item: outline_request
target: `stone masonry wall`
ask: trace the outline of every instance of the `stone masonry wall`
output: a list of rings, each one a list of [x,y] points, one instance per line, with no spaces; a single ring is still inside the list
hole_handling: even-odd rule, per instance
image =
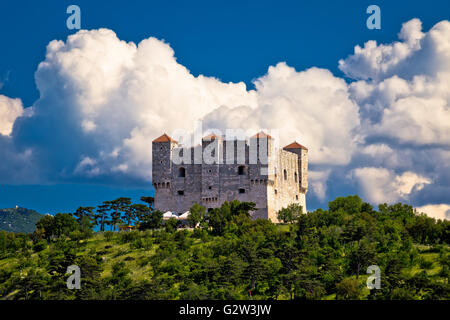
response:
[[[180,152],[180,148],[173,142],[152,143],[153,171],[153,184],[155,188],[155,208],[164,212],[169,211],[177,213],[183,213],[189,210],[194,203],[198,203],[208,209],[220,207],[226,201],[234,200],[255,202],[258,210],[251,215],[255,218],[263,218],[277,222],[276,214],[278,210],[292,203],[298,203],[306,209],[305,196],[306,189],[302,192],[301,188],[307,180],[303,177],[307,170],[307,157],[306,152],[299,157],[296,153],[283,150],[277,150],[275,160],[268,163],[249,164],[249,144],[245,143],[238,145],[237,141],[224,141],[220,139],[209,141],[203,141],[202,146],[198,146],[202,151],[211,144],[210,148],[214,146],[217,161],[213,164],[194,164],[194,148],[191,148],[191,164],[184,163],[176,164],[172,161],[175,152]],[[238,158],[237,148],[245,146],[245,159]],[[179,176],[181,167],[186,171],[184,177]],[[234,155],[227,154],[232,148]],[[257,140],[250,139],[250,144]],[[286,180],[283,174],[286,169]],[[242,167],[241,175],[239,167]],[[186,148],[183,152],[187,152]]]

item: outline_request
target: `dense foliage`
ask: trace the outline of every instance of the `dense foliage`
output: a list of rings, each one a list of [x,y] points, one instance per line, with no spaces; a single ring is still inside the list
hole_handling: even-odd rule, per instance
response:
[[[277,225],[267,220],[252,220],[249,213],[254,209],[254,203],[226,202],[222,207],[209,212],[197,204],[191,211],[195,214],[188,221],[189,228],[180,228],[177,220],[162,220],[161,213],[151,208],[152,199],[147,199],[149,205],[136,207],[124,198],[104,207],[79,209],[74,215],[60,214],[53,217],[46,216],[38,222],[36,232],[31,235],[0,232],[0,296],[4,299],[250,299],[315,299],[449,299],[450,252],[449,248],[450,222],[437,220],[415,212],[411,206],[402,204],[382,205],[376,210],[356,196],[338,198],[329,203],[329,209],[300,214],[301,208],[293,206],[287,208],[280,214],[292,223]],[[67,268],[70,264],[79,266],[82,274],[80,290],[66,288]],[[367,267],[374,264],[381,268],[381,289],[366,289]],[[135,223],[137,230],[116,232],[105,230],[106,221],[113,221],[109,225],[113,230],[120,221]],[[102,231],[94,233],[91,228],[103,223]]]

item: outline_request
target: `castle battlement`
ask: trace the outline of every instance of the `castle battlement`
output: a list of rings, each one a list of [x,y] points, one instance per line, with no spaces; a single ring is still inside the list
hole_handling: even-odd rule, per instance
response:
[[[306,212],[306,201],[305,196],[308,186],[308,167],[307,148],[296,142],[291,143],[283,148],[276,148],[270,135],[260,132],[253,136],[248,140],[227,140],[222,137],[212,134],[205,136],[202,140],[202,144],[194,147],[183,147],[165,133],[152,142],[152,163],[153,185],[155,189],[155,209],[165,212],[169,211],[180,213],[188,211],[193,204],[197,203],[209,209],[220,207],[226,201],[236,200],[256,203],[257,211],[251,215],[255,218],[264,218],[277,222],[277,211],[293,203],[301,204]]]

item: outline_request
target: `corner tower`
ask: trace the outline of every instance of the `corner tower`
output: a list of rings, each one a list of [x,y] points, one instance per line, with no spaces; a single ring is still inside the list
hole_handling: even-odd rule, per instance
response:
[[[304,146],[295,141],[294,142],[284,147],[283,150],[297,154],[298,160],[298,164],[299,176],[294,178],[298,181],[299,186],[299,190],[303,198],[302,200],[305,205],[303,209],[306,213],[306,193],[308,189],[308,149]]]
[[[164,134],[152,141],[152,175],[153,185],[155,189],[155,208],[159,208],[161,210],[170,210],[171,205],[170,200],[172,192],[172,168],[173,164],[172,160],[173,156],[173,149],[177,147],[178,143],[166,134]]]

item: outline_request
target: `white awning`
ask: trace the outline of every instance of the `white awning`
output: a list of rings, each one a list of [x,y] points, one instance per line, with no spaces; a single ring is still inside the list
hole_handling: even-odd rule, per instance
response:
[[[178,217],[181,219],[185,219],[189,216],[190,212],[188,211],[185,212]]]
[[[163,214],[163,218],[171,218],[172,216],[172,212],[170,211],[168,211]]]

